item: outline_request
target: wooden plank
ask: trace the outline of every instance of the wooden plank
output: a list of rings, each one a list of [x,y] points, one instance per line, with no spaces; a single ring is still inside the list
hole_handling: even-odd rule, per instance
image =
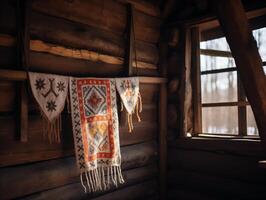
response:
[[[232,57],[232,56],[231,52],[227,51],[223,51],[210,49],[200,49],[200,53],[201,55],[212,56],[220,57],[224,57],[229,58],[227,57]]]
[[[61,186],[69,183],[78,182],[78,171],[76,167],[75,157],[71,157],[63,159],[56,160],[46,161],[30,165],[20,166],[0,169],[0,189],[0,196],[4,199],[8,199],[17,197],[41,191],[52,188]],[[145,143],[123,147],[121,149],[122,162],[122,166],[123,170],[133,168],[144,166],[154,162],[157,155],[156,143],[152,142],[148,142],[150,143]],[[7,193],[6,191],[10,190],[11,187],[16,187],[17,189],[11,193]]]
[[[5,80],[20,81],[25,80],[27,79],[27,75],[24,71],[12,70],[2,70],[1,68],[0,73],[0,78],[1,80]],[[166,78],[154,77],[146,77],[142,76],[141,78],[140,76],[140,82],[146,84],[157,84],[166,83],[167,81],[167,79]]]
[[[16,45],[16,41],[15,37],[12,36],[7,34],[0,34],[0,46],[9,47],[14,47]]]
[[[204,103],[203,102],[202,107],[217,107],[221,106],[219,107],[230,106],[237,106],[244,107],[251,104],[248,103],[250,102],[245,101],[242,101],[238,102],[227,102],[211,103]]]
[[[12,47],[4,47],[0,46],[0,56],[1,54],[0,63],[0,68],[2,69],[6,68],[11,69],[17,69],[17,65],[16,60],[17,62],[16,52],[16,48]]]
[[[150,181],[149,181],[138,184],[118,190],[108,194],[95,198],[93,199],[96,200],[122,200],[126,199],[130,200],[137,199],[145,199],[145,197],[155,195],[158,189],[158,185],[156,180],[152,180]]]
[[[71,122],[70,115],[67,119],[62,115],[63,121],[63,131],[62,144],[51,144],[47,141],[43,140],[43,128],[42,120],[39,115],[34,118],[30,115],[29,122],[29,131],[28,135],[29,139],[27,147],[21,143],[14,140],[14,133],[16,129],[14,127],[14,119],[6,118],[1,117],[1,133],[0,137],[2,142],[0,142],[1,149],[0,157],[1,161],[0,166],[9,166],[17,164],[21,164],[29,162],[45,160],[57,158],[74,154],[73,149],[73,140]],[[133,134],[128,135],[128,127],[120,127],[119,131],[120,133],[120,146],[132,145],[136,144],[150,141],[157,138],[157,131],[158,129],[155,122],[154,123],[146,122],[150,120],[145,120],[145,115],[143,112],[143,122],[135,125],[135,129]],[[147,114],[147,109],[143,111]]]
[[[193,103],[193,120],[194,128],[193,132],[194,134],[201,133],[202,131],[202,121],[201,94],[201,86],[200,67],[200,32],[199,28],[195,27],[197,28],[192,28],[191,34],[192,40],[191,44],[192,48],[191,57],[192,73],[192,77]]]
[[[215,197],[215,196],[219,195],[222,199],[227,199],[231,198],[236,199],[262,199],[266,194],[265,188],[265,184],[259,184],[240,181],[229,178],[222,177],[218,175],[210,175],[202,173],[185,170],[175,170],[169,172],[169,177],[177,177],[175,178],[171,178],[169,182],[169,188],[175,188],[184,189],[188,188],[193,191]]]
[[[103,54],[85,49],[77,49],[69,48],[55,44],[44,42],[40,40],[30,40],[30,48],[32,51],[39,52],[49,53],[54,55],[58,55],[71,58],[88,60],[96,62],[98,61],[106,63],[113,64],[121,65],[124,63],[124,59],[121,57],[119,57]],[[14,45],[15,44],[15,40],[12,36],[3,34],[1,35],[0,36],[0,46],[7,46],[9,47]],[[135,67],[138,66],[138,68],[156,70],[157,66],[153,64],[145,62],[139,61],[137,61],[137,65],[136,66],[136,61],[132,62],[131,66]]]
[[[235,67],[231,67],[229,68],[225,68],[219,69],[209,70],[201,71],[200,75],[201,73],[201,75],[214,74],[218,73],[231,72],[235,71],[238,69]]]
[[[83,192],[79,183],[69,185],[59,188],[42,192],[38,194],[34,195],[24,198],[21,199],[26,200],[35,200],[50,199],[57,198],[60,193],[60,197],[64,199],[93,199],[102,200],[106,199],[110,200],[119,199],[123,200],[124,199],[140,199],[140,198],[156,194],[156,190],[157,186],[155,179],[150,181],[146,181],[141,183],[130,185],[127,187],[119,187],[118,189],[114,190],[111,192],[106,194],[106,192],[102,192],[103,195],[94,198],[90,196],[94,196],[92,195],[87,195]]]
[[[157,166],[153,164],[147,166],[123,171],[123,175],[125,182],[124,184],[118,186],[118,188],[112,187],[109,189],[105,191],[96,192],[91,194],[86,194],[83,189],[80,183],[75,183],[53,189],[35,194],[34,194],[22,199],[52,199],[56,197],[58,193],[65,194],[60,198],[69,199],[81,199],[86,197],[90,199],[101,196],[114,191],[124,188],[128,187],[131,185],[140,183],[148,180],[154,177],[158,171]]]
[[[162,200],[166,195],[168,193],[166,192],[167,182],[166,175],[167,177],[167,112],[167,91],[166,84],[161,84],[160,87],[159,109],[159,150],[160,156],[159,160],[160,178],[160,196]]]
[[[32,2],[32,8],[37,11],[50,15],[66,19],[87,25],[96,27],[113,32],[122,36],[124,32],[126,25],[126,6],[122,4],[116,2],[112,0],[108,1],[100,2],[96,0],[92,0],[84,2],[78,1],[72,1],[72,2],[60,0],[55,1],[49,0],[45,2],[38,0]],[[136,10],[136,39],[148,42],[155,43],[158,41],[159,36],[159,32],[161,21],[160,19],[146,15]]]
[[[213,151],[213,152],[194,150],[174,149],[176,150],[170,150],[168,155],[171,162],[168,162],[169,170],[180,169],[192,171],[206,174],[211,175],[215,175],[220,176],[226,178],[231,178],[237,180],[242,181],[259,184],[266,184],[266,171],[258,167],[258,161],[262,159],[257,157],[231,155],[223,152],[224,151]]]
[[[114,76],[118,76],[122,74],[124,66],[123,65],[111,64],[101,62],[97,62],[86,60],[75,59],[43,53],[38,52],[34,52],[30,51],[30,70],[33,71],[50,73],[57,74],[67,75],[86,76],[102,76],[107,77]]]
[[[224,32],[237,66],[241,81],[245,90],[248,100],[254,113],[255,118],[258,128],[260,136],[266,147],[266,125],[265,121],[266,117],[266,87],[264,87],[266,84],[266,77],[263,70],[262,65],[262,61],[258,51],[257,45],[255,41],[248,23],[247,17],[242,4],[240,0],[225,2],[220,0],[212,4],[215,11],[218,16],[219,21]]]
[[[134,21],[135,10],[133,5],[131,4],[127,4],[127,33],[126,50],[125,62],[126,68],[126,75],[128,76],[132,76],[133,74],[133,67],[132,65],[133,61],[133,57],[135,45],[134,26],[135,26]],[[136,58],[136,55],[134,55],[134,58]]]
[[[239,131],[238,131],[240,136],[246,136],[247,134],[247,113],[246,106],[238,106],[238,127]],[[245,100],[246,102],[246,97],[245,92],[239,77],[239,73],[237,76],[237,95],[238,101],[244,102]]]
[[[20,141],[23,142],[27,142],[28,140],[28,99],[27,88],[28,88],[25,82],[21,82],[19,86],[20,91],[19,95],[21,96],[17,99],[20,99],[19,106],[19,126],[17,127],[20,133]]]
[[[117,35],[109,31],[99,29],[95,27],[81,25],[81,24],[73,22],[59,18],[49,16],[39,13],[33,11],[31,14],[32,15],[31,22],[31,35],[32,39],[38,40],[76,49],[85,49],[97,52],[103,54],[124,58],[125,54],[125,38]],[[158,50],[155,44],[143,42],[136,40],[137,56],[137,60],[140,61],[153,64],[158,64]]]
[[[117,0],[120,2],[126,4],[130,3],[130,4],[134,5],[135,9],[140,11],[148,15],[150,15],[156,17],[160,17],[160,11],[159,7],[158,7],[154,4],[150,2],[146,1],[130,0]]]
[[[0,14],[0,32],[3,33],[7,34],[11,34],[15,35],[16,33],[16,3],[15,1],[5,0],[3,1],[1,1]]]
[[[193,138],[189,138],[179,139],[169,145],[170,149],[179,149],[188,150],[201,151],[214,152],[218,152],[230,155],[253,157],[259,158],[264,156],[261,145],[259,140],[238,138],[219,138],[197,137],[191,137]]]

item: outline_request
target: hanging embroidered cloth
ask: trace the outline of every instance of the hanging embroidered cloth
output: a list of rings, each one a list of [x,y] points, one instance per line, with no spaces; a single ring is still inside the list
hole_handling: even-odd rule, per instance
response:
[[[77,164],[80,171],[80,177],[82,185],[86,191],[93,192],[106,189],[110,186],[111,182],[116,186],[120,183],[124,182],[121,171],[121,159],[119,139],[119,135],[118,118],[116,100],[115,79],[83,78],[70,78],[71,108],[72,112],[73,133],[75,144],[75,148]]]
[[[139,114],[142,110],[142,105],[141,96],[139,90],[139,78],[137,77],[131,77],[129,78],[116,78],[116,87],[120,96],[121,100],[121,111],[122,111],[124,106],[127,111],[128,115],[128,120],[129,132],[132,132],[133,128],[132,116],[136,110],[136,115],[138,119],[139,123],[141,120]]]
[[[50,74],[38,73],[29,72],[29,78],[32,91],[33,95],[35,98],[40,108],[42,116],[44,120],[44,135],[47,135],[48,138],[51,144],[52,141],[60,142],[61,120],[61,113],[64,108],[65,103],[68,91],[68,86],[69,78],[65,76],[55,75]]]

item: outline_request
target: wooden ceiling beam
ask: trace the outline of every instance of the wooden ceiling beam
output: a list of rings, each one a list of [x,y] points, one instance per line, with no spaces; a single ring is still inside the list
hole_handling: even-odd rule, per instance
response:
[[[222,29],[225,35],[233,56],[235,60],[238,71],[248,99],[252,108],[258,128],[260,136],[266,147],[266,81],[266,77],[264,73],[262,65],[263,65],[257,46],[256,42],[252,34],[244,8],[240,0],[229,1],[218,0],[212,3],[212,7],[216,13],[218,17]]]

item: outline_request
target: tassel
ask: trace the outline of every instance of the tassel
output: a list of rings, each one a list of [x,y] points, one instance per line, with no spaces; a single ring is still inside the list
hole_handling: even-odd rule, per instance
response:
[[[121,168],[120,166],[111,166],[106,168],[102,167],[97,168],[86,172],[83,172],[80,174],[80,180],[82,185],[84,189],[84,192],[87,193],[87,191],[91,192],[95,192],[101,190],[105,190],[110,188],[110,180],[112,180],[113,185],[117,187],[118,187],[118,184],[120,184],[124,183],[124,180],[122,175]],[[83,179],[83,173],[84,173],[86,178],[86,183]],[[105,171],[106,169],[106,173],[105,175]]]

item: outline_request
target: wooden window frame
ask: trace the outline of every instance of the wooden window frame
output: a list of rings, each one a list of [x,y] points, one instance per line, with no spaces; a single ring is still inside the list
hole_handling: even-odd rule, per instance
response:
[[[251,136],[247,135],[247,106],[250,105],[246,98],[245,92],[240,80],[238,72],[236,67],[217,69],[212,70],[200,71],[200,56],[203,55],[219,57],[227,57],[225,58],[233,57],[231,52],[227,51],[207,49],[200,49],[201,36],[201,32],[199,27],[193,27],[191,32],[192,50],[191,56],[192,72],[192,82],[194,90],[193,91],[193,104],[194,114],[193,118],[194,126],[194,136],[201,136],[230,137],[239,138],[237,137],[244,138],[259,138],[259,135]],[[224,102],[206,103],[202,103],[201,98],[201,75],[224,73],[222,72],[234,72],[235,70],[237,73],[237,101],[233,102]],[[238,134],[210,133],[202,133],[202,107],[218,107],[223,106],[227,107],[232,106],[237,106],[238,111]],[[262,66],[266,66],[266,61],[264,61]]]

